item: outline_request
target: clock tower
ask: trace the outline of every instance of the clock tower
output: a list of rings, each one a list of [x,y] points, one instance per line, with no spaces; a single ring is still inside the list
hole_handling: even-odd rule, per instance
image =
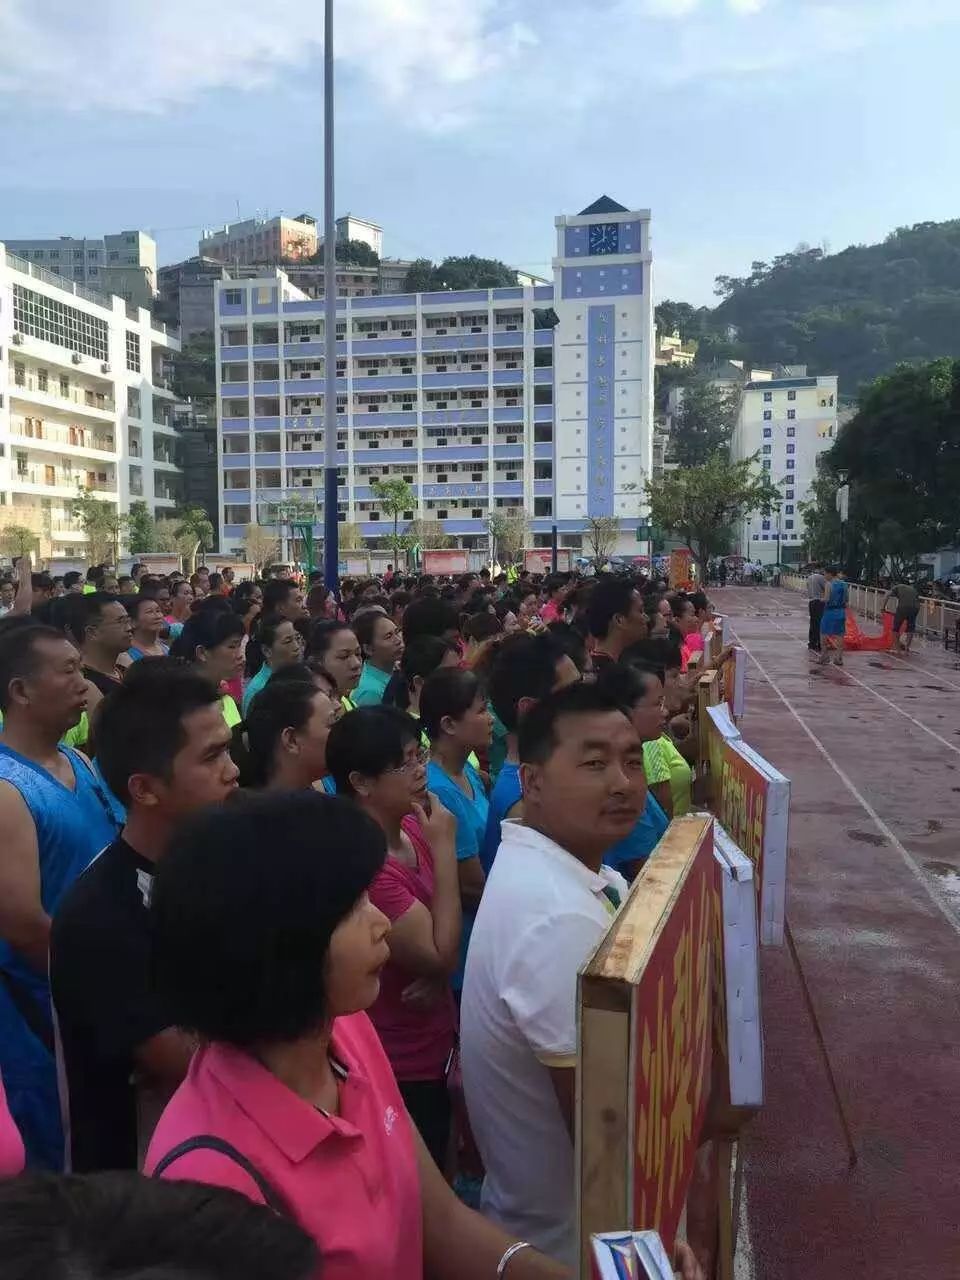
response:
[[[557,217],[558,250],[554,263],[554,308],[559,319],[554,344],[555,516],[564,528],[569,520],[580,527],[588,517],[615,516],[621,520],[621,550],[635,546],[633,531],[646,510],[644,483],[651,475],[653,423],[653,304],[651,286],[650,211],[630,211],[605,195],[578,215]]]

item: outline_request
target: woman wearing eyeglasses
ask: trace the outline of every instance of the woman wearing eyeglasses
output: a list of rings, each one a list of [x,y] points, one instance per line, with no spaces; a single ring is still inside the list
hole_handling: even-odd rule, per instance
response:
[[[453,817],[426,789],[426,759],[417,722],[394,707],[361,707],[332,726],[325,755],[339,795],[352,798],[383,830],[387,843],[387,859],[370,887],[370,899],[391,922],[390,959],[382,975],[380,994],[369,1012],[395,1073],[405,1104],[438,1167],[445,1167],[451,1111],[446,1079],[455,1046],[456,1018],[450,980],[458,965],[461,928],[461,904]]]

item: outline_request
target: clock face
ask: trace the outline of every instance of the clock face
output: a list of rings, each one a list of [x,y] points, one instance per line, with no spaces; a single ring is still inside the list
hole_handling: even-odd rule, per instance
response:
[[[619,252],[619,224],[614,223],[606,224],[593,224],[589,226],[589,251],[590,255],[607,254],[615,254]]]

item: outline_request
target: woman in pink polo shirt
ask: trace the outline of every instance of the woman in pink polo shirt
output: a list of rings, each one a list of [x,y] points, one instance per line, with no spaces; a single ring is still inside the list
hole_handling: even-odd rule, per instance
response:
[[[447,1077],[456,1043],[456,1012],[450,980],[458,964],[461,929],[460,889],[455,847],[455,818],[426,789],[427,751],[422,747],[419,723],[397,708],[381,706],[360,708],[332,728],[327,745],[327,763],[338,794],[350,797],[379,825],[387,841],[387,859],[371,885],[370,898],[391,922],[390,961],[384,970],[379,997],[369,1011],[398,1081],[407,1109],[440,1169],[446,1166],[451,1114]]]
[[[176,1023],[195,1031],[202,1042],[184,1081],[162,1114],[147,1153],[146,1173],[229,1187],[299,1223],[318,1244],[322,1280],[422,1280],[424,1272],[443,1280],[559,1280],[565,1269],[510,1238],[460,1203],[443,1180],[411,1124],[379,1038],[364,1012],[376,999],[388,950],[389,921],[371,902],[367,891],[385,861],[386,843],[381,829],[352,802],[310,790],[249,794],[188,820],[158,868],[151,901],[157,984]]]

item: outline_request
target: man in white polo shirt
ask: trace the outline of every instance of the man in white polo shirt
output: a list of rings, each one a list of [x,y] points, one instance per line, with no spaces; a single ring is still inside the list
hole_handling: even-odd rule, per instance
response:
[[[622,876],[601,864],[603,853],[629,834],[645,807],[646,789],[641,742],[627,716],[594,685],[573,685],[539,702],[520,722],[519,739],[525,820],[504,822],[501,843],[478,910],[467,959],[461,1013],[463,1079],[470,1120],[486,1170],[482,1208],[495,1221],[573,1268],[576,1264],[573,1143],[577,972],[602,936],[628,888]]]

